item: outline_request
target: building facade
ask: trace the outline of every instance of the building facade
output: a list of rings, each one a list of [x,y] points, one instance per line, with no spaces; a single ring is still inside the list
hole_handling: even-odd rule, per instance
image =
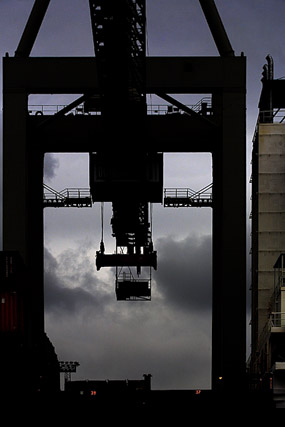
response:
[[[253,140],[252,161],[252,211],[251,215],[252,223],[252,291],[251,348],[250,369],[252,381],[251,386],[255,388],[273,390],[276,376],[276,365],[279,371],[285,365],[285,352],[282,343],[285,338],[285,330],[282,323],[285,318],[285,312],[283,290],[283,271],[285,247],[285,110],[281,111],[285,106],[285,80],[274,80],[272,73],[268,73],[263,80],[263,86],[259,106],[260,113]],[[272,67],[272,60],[268,57],[268,68]]]

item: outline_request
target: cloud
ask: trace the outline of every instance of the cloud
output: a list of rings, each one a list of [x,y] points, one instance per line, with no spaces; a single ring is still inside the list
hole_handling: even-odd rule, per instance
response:
[[[156,249],[158,253],[158,270],[153,274],[154,284],[154,297],[164,304],[175,309],[198,312],[211,309],[211,295],[212,279],[211,236],[199,236],[194,234],[186,237],[182,240],[175,240],[172,236],[159,238],[156,242]],[[67,312],[72,312],[76,309],[80,309],[89,304],[102,306],[108,304],[112,301],[111,296],[114,291],[114,286],[110,287],[110,281],[114,283],[114,274],[111,269],[105,277],[106,283],[101,272],[96,272],[94,258],[89,255],[88,243],[82,242],[75,248],[65,250],[56,257],[45,247],[45,276],[46,310],[55,311],[59,306]]]
[[[63,317],[65,316],[80,315],[91,309],[98,314],[98,311],[102,312],[106,304],[110,300],[111,296],[105,289],[104,283],[97,278],[93,272],[94,268],[88,258],[84,259],[85,251],[79,248],[77,255],[75,250],[68,250],[63,252],[57,260],[45,247],[45,309],[47,314],[51,314]]]
[[[94,256],[89,254],[88,244],[81,242],[76,249],[68,249],[55,256],[46,248],[45,253],[45,267],[46,329],[60,360],[77,360],[81,364],[74,379],[104,379],[141,378],[144,373],[151,373],[153,377],[153,389],[208,388],[210,383],[211,345],[211,329],[210,298],[207,294],[209,274],[202,275],[203,280],[190,282],[188,277],[197,278],[209,255],[210,238],[190,236],[179,242],[169,238],[160,239],[157,243],[159,266],[153,281],[153,293],[151,302],[117,302],[115,296],[113,271],[101,270],[97,272],[94,265]]]
[[[46,181],[50,181],[52,179],[56,176],[56,171],[59,166],[59,162],[58,160],[53,153],[47,153],[45,154],[44,163],[44,178]]]
[[[211,309],[212,287],[212,249],[211,236],[200,236],[193,234],[182,240],[176,240],[171,237],[166,237],[158,239],[156,246],[158,253],[158,270],[154,276],[160,292],[171,306],[181,309],[186,310],[202,311]]]

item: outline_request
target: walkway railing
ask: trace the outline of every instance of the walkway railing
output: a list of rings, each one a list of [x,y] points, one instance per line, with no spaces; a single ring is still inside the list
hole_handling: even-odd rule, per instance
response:
[[[271,327],[285,327],[285,312],[272,312],[270,316],[270,321]]]
[[[164,193],[164,206],[167,207],[199,207],[206,206],[211,207],[213,202],[212,195],[212,184],[210,184],[198,191],[195,191],[190,188],[165,188]]]
[[[30,104],[28,108],[29,115],[53,115],[58,113],[66,107],[66,105],[39,105],[41,104],[36,105]],[[165,104],[147,104],[147,115],[160,115],[184,113],[180,109],[174,106]],[[207,115],[212,113],[211,97],[205,97],[193,105],[187,105],[188,108],[190,108],[197,113],[199,113]],[[84,103],[72,109],[67,114],[80,115],[101,115],[101,111],[85,111]]]
[[[264,326],[264,327],[259,337],[259,343],[258,347],[260,352],[267,342],[271,334],[273,326],[275,328],[281,328],[285,327],[285,313],[283,312],[271,312],[268,320]]]
[[[285,109],[283,109],[277,108],[279,109],[274,109],[270,110],[260,111],[259,114],[258,122],[261,123],[285,123]]]
[[[92,201],[90,192],[90,188],[66,188],[59,192],[44,184],[43,201],[43,206],[46,207],[92,207]]]

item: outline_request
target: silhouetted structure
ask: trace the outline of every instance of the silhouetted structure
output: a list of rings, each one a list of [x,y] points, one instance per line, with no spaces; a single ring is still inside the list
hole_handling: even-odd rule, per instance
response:
[[[41,372],[33,361],[34,348],[38,348],[44,336],[43,277],[43,161],[45,152],[90,152],[90,188],[93,202],[111,200],[113,204],[113,231],[118,246],[127,248],[127,255],[118,254],[110,259],[104,252],[103,241],[97,255],[97,267],[119,264],[118,257],[123,257],[141,273],[141,266],[156,267],[156,253],[153,249],[147,204],[163,201],[162,180],[163,152],[211,152],[213,157],[213,296],[212,389],[243,392],[245,385],[245,356],[246,224],[246,211],[245,74],[246,60],[244,56],[235,56],[213,1],[200,1],[220,54],[212,57],[145,57],[145,1],[123,0],[89,1],[96,58],[83,58],[29,57],[37,33],[49,2],[36,0],[29,20],[14,57],[3,57],[3,119],[4,127],[3,150],[3,251],[17,251],[22,258],[26,276],[23,310],[25,320],[23,334],[14,341],[24,349],[29,360],[30,389],[36,392]],[[52,116],[28,114],[28,94],[80,94],[79,99]],[[156,94],[184,114],[150,115],[146,113],[146,94]],[[172,94],[208,94],[211,98],[211,113],[204,107],[198,112],[173,99]],[[90,114],[65,115],[73,108],[83,103]],[[51,366],[40,353],[39,360],[44,366]],[[149,296],[149,288],[143,288],[139,296]],[[2,362],[9,372],[13,369],[8,360]],[[117,147],[110,149],[109,141],[117,141]],[[5,345],[6,351],[15,354],[11,346]],[[125,296],[134,297],[128,287]],[[119,293],[123,291],[118,273]],[[113,191],[118,183],[119,195]],[[120,102],[120,108],[115,108],[115,101]],[[24,369],[19,358],[19,370]],[[233,264],[239,267],[233,273]],[[131,221],[124,221],[126,214]]]
[[[274,79],[273,66],[273,58],[268,54],[267,62],[263,68],[262,83],[262,89],[259,104],[259,114],[253,139],[252,160],[252,210],[251,214],[252,224],[252,309],[251,330],[252,338],[251,354],[249,363],[251,383],[252,388],[272,393],[277,400],[284,400],[285,391],[284,372],[285,349],[283,344],[285,331],[284,326],[284,292],[285,208],[284,179],[285,169],[284,157],[285,153],[285,128],[284,124],[285,112],[285,81],[281,79]]]
[[[145,374],[143,380],[90,380],[68,381],[65,385],[66,394],[73,398],[77,397],[83,400],[90,400],[95,405],[107,404],[113,406],[115,402],[119,406],[129,406],[131,409],[131,403],[138,404],[143,406],[145,402],[149,400],[149,394],[151,390],[151,374]]]

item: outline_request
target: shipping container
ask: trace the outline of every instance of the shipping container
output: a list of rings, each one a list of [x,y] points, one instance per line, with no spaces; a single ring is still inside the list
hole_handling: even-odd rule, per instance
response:
[[[23,313],[22,300],[16,292],[0,292],[0,333],[6,332],[19,332],[23,330]]]
[[[118,280],[116,283],[116,295],[118,301],[138,300],[143,301],[149,301],[151,298],[151,286],[149,280]]]
[[[23,261],[19,253],[15,251],[0,251],[0,289],[9,288],[9,290],[12,286],[14,291],[18,284],[23,283],[24,265]]]

